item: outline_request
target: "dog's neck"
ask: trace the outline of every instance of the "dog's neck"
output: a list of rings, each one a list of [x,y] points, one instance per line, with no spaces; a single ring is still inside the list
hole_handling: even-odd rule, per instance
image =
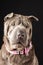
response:
[[[12,60],[12,56],[15,64],[15,60],[17,63],[21,63],[19,62],[22,60],[23,65],[24,63],[29,61],[30,63],[30,58],[27,57],[29,57],[29,53],[28,56],[24,55],[25,54],[20,55],[18,54],[14,54],[10,53],[10,52],[5,45],[5,43],[3,48],[4,48],[2,55],[2,56],[5,61],[8,57],[8,61],[7,59],[8,63],[10,59],[11,63],[14,62]],[[31,51],[32,49],[32,46],[30,42],[30,47],[28,49],[30,48]],[[32,53],[29,51],[28,51],[28,52]],[[32,56],[31,59],[32,61]],[[4,50],[5,50],[5,51],[4,52]],[[32,52],[33,52],[34,51],[32,51]],[[24,58],[25,58],[25,59],[24,60]],[[18,60],[17,61],[17,59],[18,59]],[[18,65],[19,64],[17,64],[17,65]]]

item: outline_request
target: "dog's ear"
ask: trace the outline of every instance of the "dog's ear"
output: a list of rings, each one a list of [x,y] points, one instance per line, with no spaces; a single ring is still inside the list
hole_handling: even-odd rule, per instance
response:
[[[6,21],[13,17],[14,15],[13,11],[12,13],[9,14],[4,17],[4,21]]]
[[[28,16],[28,19],[32,21],[37,20],[35,21],[39,21],[40,20],[36,17],[32,15]]]

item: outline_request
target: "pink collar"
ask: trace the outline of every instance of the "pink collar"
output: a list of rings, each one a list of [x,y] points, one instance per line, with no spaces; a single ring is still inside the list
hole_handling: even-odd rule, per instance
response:
[[[30,50],[32,49],[32,42],[30,42],[30,46],[26,48],[21,51],[13,51],[7,50],[9,49],[5,46],[7,51],[12,54],[14,55],[15,54],[24,54],[28,55]]]

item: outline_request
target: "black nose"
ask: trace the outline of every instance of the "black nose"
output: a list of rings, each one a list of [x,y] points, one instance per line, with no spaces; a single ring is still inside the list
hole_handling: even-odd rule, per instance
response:
[[[24,43],[25,42],[27,37],[26,32],[27,31],[21,30],[18,31],[16,37],[17,35],[17,42],[23,43],[22,42]]]
[[[24,38],[25,36],[25,32],[23,30],[19,30],[19,32],[17,34],[18,38]]]
[[[18,34],[18,38],[24,38],[24,33],[23,32],[19,32]]]

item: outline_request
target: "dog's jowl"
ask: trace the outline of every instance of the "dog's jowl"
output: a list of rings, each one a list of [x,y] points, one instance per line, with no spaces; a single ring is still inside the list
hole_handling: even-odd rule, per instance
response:
[[[0,65],[38,65],[38,61],[36,55],[35,54],[34,45],[32,43],[32,22],[36,20],[37,22],[38,20],[38,18],[32,15],[28,16],[26,16],[18,14],[11,13],[9,14],[8,15],[4,17],[4,33],[3,40],[4,42],[0,51]]]

